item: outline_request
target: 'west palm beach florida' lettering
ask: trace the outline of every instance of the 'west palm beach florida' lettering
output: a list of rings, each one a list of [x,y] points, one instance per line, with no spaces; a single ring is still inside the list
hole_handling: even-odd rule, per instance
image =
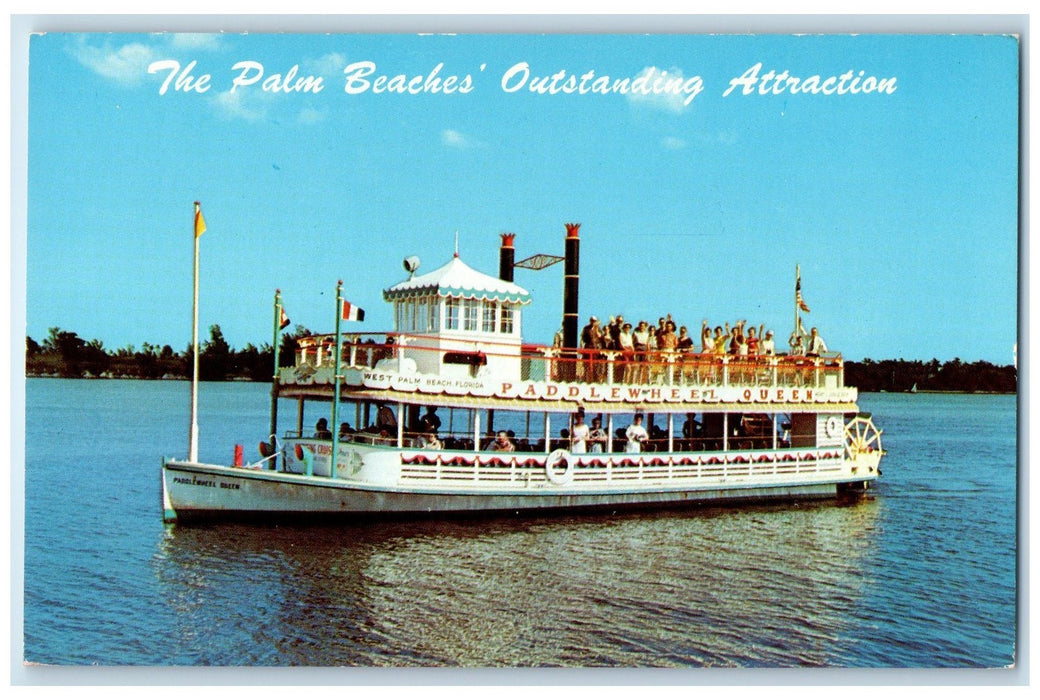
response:
[[[687,107],[706,89],[701,76],[685,77],[679,69],[665,70],[649,66],[634,76],[618,77],[597,74],[593,69],[578,73],[564,69],[547,72],[538,71],[526,62],[518,62],[506,70],[499,81],[499,89],[508,94],[563,95],[620,95],[638,97],[660,97],[677,100]],[[897,88],[896,77],[879,77],[850,69],[840,74],[797,76],[786,70],[764,70],[760,61],[730,81],[722,96],[821,95],[893,94]],[[428,94],[465,95],[475,91],[478,81],[472,74],[446,73],[444,63],[438,63],[424,74],[382,73],[373,61],[358,61],[344,67],[344,93],[351,95],[369,94],[410,95]],[[258,89],[270,93],[320,93],[327,87],[322,76],[301,75],[298,63],[284,72],[269,72],[262,63],[250,60],[233,64],[229,93],[242,89]],[[167,59],[150,63],[148,74],[168,72],[159,89],[160,96],[170,92],[206,94],[214,84],[212,74],[196,72],[197,60],[182,67],[177,60]],[[486,64],[480,64],[477,74],[485,72]]]

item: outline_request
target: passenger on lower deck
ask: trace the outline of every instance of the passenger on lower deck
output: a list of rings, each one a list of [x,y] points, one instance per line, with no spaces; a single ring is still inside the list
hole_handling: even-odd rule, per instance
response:
[[[391,434],[397,432],[397,419],[392,409],[385,404],[381,403],[378,406],[376,425],[380,430],[384,430]]]
[[[494,451],[511,452],[515,451],[515,447],[508,435],[505,431],[499,431],[496,436],[495,442],[492,445],[491,449]]]
[[[436,433],[439,431],[441,424],[441,420],[436,414],[437,407],[429,406],[426,413],[419,420],[419,427],[422,432],[431,433]]]
[[[603,453],[608,439],[607,434],[602,428],[601,419],[597,417],[592,420],[592,424],[589,436],[589,444],[590,442],[589,452],[594,453]]]
[[[626,452],[631,453],[639,453],[643,444],[650,438],[642,423],[644,417],[640,414],[636,414],[632,424],[625,430],[625,436],[627,439],[626,448]]]
[[[442,442],[438,439],[437,434],[433,432],[430,432],[420,437],[420,447],[432,450],[439,450],[443,448]]]
[[[588,441],[590,433],[589,426],[584,423],[584,417],[580,412],[574,419],[571,434],[571,451],[578,454],[585,454],[588,450]]]

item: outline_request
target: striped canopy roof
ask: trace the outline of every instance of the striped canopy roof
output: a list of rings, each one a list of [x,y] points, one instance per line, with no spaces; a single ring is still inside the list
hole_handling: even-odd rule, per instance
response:
[[[530,295],[526,290],[515,284],[477,271],[465,264],[457,255],[445,265],[426,274],[415,276],[384,291],[384,300],[391,301],[431,296],[463,298],[473,298],[524,304],[530,303]]]

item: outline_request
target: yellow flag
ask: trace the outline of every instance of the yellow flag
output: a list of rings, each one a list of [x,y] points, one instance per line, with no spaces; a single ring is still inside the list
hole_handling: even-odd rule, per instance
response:
[[[206,225],[201,211],[199,202],[194,203],[195,208],[194,225],[195,237],[196,239],[206,231]]]

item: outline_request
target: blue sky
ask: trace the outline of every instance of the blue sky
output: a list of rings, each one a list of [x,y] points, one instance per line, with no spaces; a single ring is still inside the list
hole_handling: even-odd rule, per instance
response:
[[[359,330],[388,330],[392,320],[381,291],[406,277],[400,260],[418,254],[426,272],[450,259],[458,232],[460,254],[469,265],[496,274],[500,232],[516,232],[517,260],[536,253],[562,254],[565,222],[582,222],[580,314],[654,320],[667,313],[693,328],[743,319],[772,328],[784,340],[793,326],[794,267],[800,264],[807,319],[845,357],[1011,361],[1017,330],[1018,164],[1018,44],[1011,37],[938,35],[579,35],[298,35],[49,34],[33,37],[30,49],[26,333],[40,341],[54,325],[116,348],[146,342],[186,348],[191,332],[192,201],[200,199],[209,230],[201,239],[200,330],[218,322],[233,347],[271,342],[271,300],[277,286],[292,320],[319,332],[333,329],[335,281],[344,279],[345,296],[369,312]],[[505,92],[501,76],[523,61],[535,76],[569,73],[633,79],[651,67],[704,84],[687,106],[681,98]],[[893,94],[724,94],[732,81],[756,64],[797,77],[855,75],[897,78]],[[471,75],[473,88],[468,94],[346,94],[343,68],[358,61],[373,61],[377,75],[427,76],[441,62],[440,77]],[[523,320],[528,342],[549,342],[562,317],[562,265],[538,272],[518,269],[516,280],[535,297]],[[262,63],[265,78],[291,70],[324,80],[321,93],[270,93],[258,83],[230,90],[240,60]],[[171,59],[211,77],[206,93],[159,92],[167,73],[148,74],[150,63]]]

